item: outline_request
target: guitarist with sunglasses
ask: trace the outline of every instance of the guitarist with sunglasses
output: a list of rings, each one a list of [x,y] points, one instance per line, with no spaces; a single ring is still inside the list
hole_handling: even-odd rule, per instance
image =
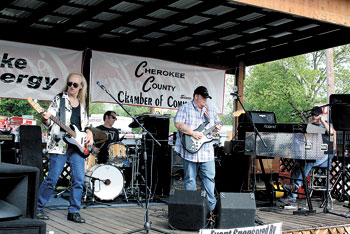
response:
[[[178,129],[178,134],[182,140],[177,140],[175,146],[175,151],[180,154],[183,159],[184,175],[184,186],[186,190],[197,190],[196,185],[196,178],[198,172],[208,198],[210,211],[213,212],[216,205],[216,200],[214,195],[215,183],[215,168],[213,143],[211,142],[204,143],[199,149],[193,149],[193,147],[187,147],[185,139],[187,138],[195,140],[200,140],[206,137],[199,128],[199,126],[212,127],[217,131],[221,130],[221,125],[218,124],[219,120],[217,113],[214,108],[207,103],[207,99],[211,97],[208,92],[207,88],[203,86],[199,86],[194,91],[193,96],[193,100],[182,105],[178,110],[174,120],[175,127]]]
[[[88,126],[88,119],[85,102],[87,95],[87,83],[85,77],[80,73],[72,73],[68,75],[67,82],[61,93],[55,96],[47,111],[41,114],[43,124],[48,127],[49,133],[47,148],[50,160],[48,174],[42,183],[39,189],[38,195],[37,218],[46,220],[50,218],[43,210],[47,202],[50,198],[55,188],[57,182],[66,162],[70,162],[70,174],[72,181],[70,199],[70,205],[68,209],[68,214],[67,219],[74,222],[81,223],[85,223],[85,219],[80,216],[80,211],[85,177],[84,162],[84,156],[80,150],[73,144],[67,143],[68,139],[65,135],[67,133],[56,123],[63,123],[64,126],[74,126],[75,131],[72,135],[77,137],[81,135],[80,142],[87,147],[93,145],[93,134],[89,129],[85,130]]]

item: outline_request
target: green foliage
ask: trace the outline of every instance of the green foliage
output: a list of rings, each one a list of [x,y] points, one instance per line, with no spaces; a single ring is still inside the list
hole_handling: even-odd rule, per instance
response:
[[[275,112],[276,116],[278,122],[307,122],[307,114],[302,110],[308,110],[318,103],[327,103],[327,80],[325,51],[318,51],[312,53],[284,59],[272,62],[257,65],[250,68],[245,80],[244,99],[244,103],[247,110],[258,110]],[[334,64],[336,93],[348,93],[350,90],[350,73],[348,65],[350,54],[350,47],[347,45],[342,47],[338,47],[334,49]],[[290,115],[295,112],[295,116]]]

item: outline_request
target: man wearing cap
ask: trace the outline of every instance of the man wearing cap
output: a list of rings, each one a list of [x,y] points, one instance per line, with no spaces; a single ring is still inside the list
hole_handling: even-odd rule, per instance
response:
[[[184,186],[186,190],[197,190],[196,183],[197,172],[200,177],[208,198],[210,209],[212,211],[214,210],[216,203],[214,192],[215,188],[215,168],[213,143],[211,142],[204,143],[198,151],[193,153],[189,152],[182,144],[180,139],[176,141],[175,147],[175,151],[179,153],[183,159],[184,173]],[[215,125],[216,127],[216,131],[220,131],[221,125],[217,125],[219,119],[216,110],[211,106],[207,104],[207,99],[211,97],[208,92],[207,88],[203,86],[199,86],[194,91],[193,96],[193,100],[182,105],[178,110],[174,120],[175,127],[178,129],[178,135],[180,136],[184,134],[188,135],[197,140],[199,140],[204,137],[202,131],[195,131],[201,124],[206,123],[206,129]]]
[[[283,189],[289,193],[288,197],[279,200],[287,204],[295,203],[297,198],[298,194],[296,193],[300,187],[303,183],[302,178],[302,174],[300,169],[300,165],[297,163],[292,170],[291,177],[298,180],[291,180],[291,184],[282,184]],[[323,143],[328,143],[326,144],[331,145],[329,139],[329,132],[330,126],[322,117],[323,112],[321,107],[314,106],[311,112],[312,120],[312,124],[326,129],[326,133],[322,135]],[[304,169],[305,176],[307,176],[313,167],[315,167],[326,164],[325,166],[327,167],[328,151],[325,151],[323,158],[314,162],[309,162],[305,164]],[[333,139],[333,149],[337,149],[336,148],[336,135],[334,130],[331,126],[331,135]],[[330,165],[333,157],[336,151],[334,150],[331,156],[330,161]]]

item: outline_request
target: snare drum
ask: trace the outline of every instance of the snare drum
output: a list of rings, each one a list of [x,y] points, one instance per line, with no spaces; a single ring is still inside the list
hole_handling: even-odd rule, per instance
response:
[[[119,143],[113,143],[109,144],[108,148],[109,158],[109,163],[114,165],[118,167],[129,167],[130,165],[130,163],[128,159],[128,150],[127,146],[123,143],[121,142],[117,142]]]
[[[85,181],[89,184],[91,190],[94,188],[94,195],[101,200],[113,200],[120,195],[124,187],[124,176],[122,172],[116,167],[112,165],[100,164],[95,165],[88,170],[85,177]],[[94,186],[93,185],[94,182]]]

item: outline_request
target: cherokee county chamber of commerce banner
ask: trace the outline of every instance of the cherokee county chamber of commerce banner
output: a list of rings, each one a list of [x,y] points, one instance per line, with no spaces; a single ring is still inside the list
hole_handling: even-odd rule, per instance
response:
[[[192,100],[193,92],[196,87],[201,86],[206,86],[212,98],[208,102],[216,108],[219,114],[223,112],[223,104],[225,80],[225,71],[221,70],[183,64],[156,59],[103,52],[96,51],[92,51],[92,59],[91,70],[92,74],[91,79],[90,93],[92,102],[103,102],[116,103],[111,96],[96,84],[98,81],[108,90],[111,95],[123,104],[173,109],[177,109],[181,104]]]
[[[282,234],[282,223],[272,223],[274,224],[269,224],[265,225],[250,227],[239,228],[227,229],[201,229],[198,234]]]
[[[70,72],[81,72],[82,60],[82,51],[77,51],[37,45],[13,42],[5,41],[0,41],[0,97],[7,98],[26,99],[29,97],[40,100],[52,100],[53,96],[60,92],[64,86],[67,77]]]

